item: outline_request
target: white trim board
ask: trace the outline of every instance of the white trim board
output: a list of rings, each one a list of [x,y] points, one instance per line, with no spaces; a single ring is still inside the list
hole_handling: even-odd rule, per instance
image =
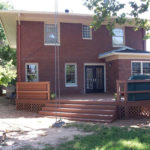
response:
[[[148,58],[149,57],[150,59],[150,53],[123,53],[114,52],[110,53],[106,55],[102,56],[98,56],[99,59],[106,58],[107,60],[107,57],[112,56],[122,56],[133,57],[137,57],[141,58],[144,57]]]

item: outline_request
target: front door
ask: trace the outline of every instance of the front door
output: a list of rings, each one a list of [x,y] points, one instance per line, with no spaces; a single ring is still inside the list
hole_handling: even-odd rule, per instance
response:
[[[93,93],[104,92],[104,67],[102,66],[85,66],[85,85],[86,93]]]

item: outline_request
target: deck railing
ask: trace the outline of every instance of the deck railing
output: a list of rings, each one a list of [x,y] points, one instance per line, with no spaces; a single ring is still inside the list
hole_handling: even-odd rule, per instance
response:
[[[36,111],[42,110],[41,109],[42,107],[46,105],[45,104],[49,102],[50,98],[50,83],[48,82],[17,82],[16,85],[16,108],[19,110]]]
[[[150,99],[144,100],[144,98],[139,100],[134,100],[130,101],[129,95],[132,94],[143,94],[150,93],[150,89],[146,89],[140,90],[135,91],[135,90],[128,89],[130,83],[146,83],[150,84],[150,80],[127,80],[129,81],[121,80],[117,80],[117,94],[116,103],[118,107],[118,113],[120,116],[120,118],[124,117],[125,118],[145,117],[150,117]],[[150,86],[148,87],[150,88]]]

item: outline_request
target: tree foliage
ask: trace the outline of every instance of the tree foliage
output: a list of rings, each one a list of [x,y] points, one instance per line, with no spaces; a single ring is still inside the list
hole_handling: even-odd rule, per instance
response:
[[[14,80],[15,80],[16,76],[16,50],[9,47],[5,34],[4,30],[3,29],[1,23],[0,25],[0,85],[6,86]],[[12,9],[12,7],[8,2],[0,1],[0,10],[3,10]]]
[[[8,10],[13,9],[13,7],[9,0],[0,0],[0,10]]]
[[[7,45],[0,48],[0,59],[8,62],[12,60],[12,65],[16,66],[16,50],[9,47],[9,45]]]
[[[9,86],[7,85],[11,83],[15,80],[16,76],[16,68],[13,64],[12,66],[12,60],[8,61],[3,62],[5,61],[4,60],[0,60],[0,85],[7,86]]]
[[[150,0],[135,0],[137,1],[129,0],[128,1],[124,0],[124,2],[120,2],[119,0],[86,0],[85,3],[85,4],[88,8],[90,10],[94,11],[94,16],[92,26],[94,29],[98,29],[103,23],[104,21],[108,21],[107,29],[108,29],[113,35],[112,30],[116,24],[122,25],[126,23],[133,24],[133,22],[136,26],[135,30],[137,30],[141,28],[144,28],[147,33],[145,37],[146,39],[149,38],[150,38],[150,32],[149,34],[150,28],[150,22],[149,20],[144,18],[143,20],[140,15],[144,15],[147,11],[148,12],[150,5]],[[125,11],[126,4],[127,5],[129,6],[127,11]],[[129,18],[130,16],[130,20]],[[150,14],[149,15],[150,17]]]

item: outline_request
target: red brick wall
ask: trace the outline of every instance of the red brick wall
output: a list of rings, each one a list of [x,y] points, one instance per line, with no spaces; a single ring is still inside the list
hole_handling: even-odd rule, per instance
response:
[[[131,60],[124,60],[118,59],[120,60],[115,60],[108,62],[107,63],[107,91],[110,92],[116,92],[116,80],[127,80],[131,75]]]
[[[116,80],[118,80],[119,79],[118,66],[119,68],[118,63],[119,63],[118,60],[112,60],[114,61],[107,62],[106,65],[106,80],[107,78],[106,82],[107,92],[114,92],[116,88]]]
[[[146,43],[145,42],[147,41],[143,40],[143,38],[145,34],[144,30],[143,29],[137,30],[139,31],[134,31],[132,27],[126,27],[125,30],[125,38],[126,46],[128,46],[134,48],[138,50],[144,50],[146,49],[145,46]]]
[[[100,63],[105,61],[98,59],[98,54],[114,49],[112,47],[112,38],[109,34],[104,25],[92,34],[93,40],[82,40],[82,25],[80,24],[61,23],[60,28],[60,40],[61,44],[59,48],[60,48],[60,70],[61,92],[64,93],[84,93],[84,63]],[[25,82],[25,63],[39,63],[39,81],[51,81],[51,88],[54,92],[54,81],[55,77],[54,66],[54,46],[44,46],[44,22],[27,22],[23,21],[21,24],[21,80]],[[70,87],[72,88],[65,87],[65,74],[64,70],[66,62],[71,63],[77,63],[77,65],[78,87]],[[142,51],[143,44],[141,41],[141,31],[137,32],[140,34],[140,38],[134,37],[137,36],[131,28],[127,28],[127,32],[131,36],[127,35],[126,40],[127,45],[136,48],[137,43]],[[114,68],[110,70],[107,64],[107,88],[112,89],[114,85],[111,83],[113,79],[118,78],[120,74],[116,74],[118,62],[114,62]],[[130,42],[131,39],[133,39],[137,42]]]
[[[116,92],[116,80],[128,80],[131,75],[131,62],[134,61],[140,61],[136,59],[128,60],[130,59],[117,59],[119,60],[115,60],[108,62],[107,63],[107,91],[110,92]],[[139,60],[142,61],[150,61],[150,60]],[[111,68],[110,66],[111,63]]]

